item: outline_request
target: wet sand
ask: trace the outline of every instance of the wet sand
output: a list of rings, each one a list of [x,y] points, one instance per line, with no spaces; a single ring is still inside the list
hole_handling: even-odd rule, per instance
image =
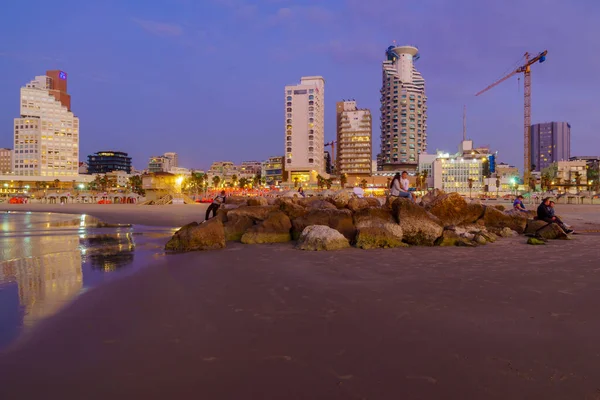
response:
[[[179,227],[194,221],[199,222],[203,220],[208,204],[176,205],[150,206],[119,204],[100,205],[96,204],[34,204],[16,205],[1,203],[0,211],[23,211],[69,213],[74,214],[88,214],[99,218],[108,223],[126,223],[153,226]],[[557,205],[557,212],[566,222],[572,225],[577,229],[590,230],[600,230],[600,205]],[[502,204],[510,209],[512,203],[491,201],[485,204],[493,205]],[[526,204],[529,209],[535,209],[535,205]]]
[[[98,204],[26,204],[20,205],[4,203],[0,205],[0,211],[21,211],[67,213],[72,214],[88,214],[100,219],[107,223],[134,224],[152,226],[179,227],[194,221],[203,221],[208,204],[173,205],[151,206],[147,206],[127,204],[108,204],[104,205]]]
[[[537,247],[525,245],[522,237],[502,240],[492,245],[475,248],[409,248],[375,251],[347,250],[329,253],[299,252],[290,245],[255,246],[233,245],[222,251],[164,256],[161,262],[138,273],[90,291],[0,356],[0,398],[9,399],[238,399],[597,399],[600,394],[600,319],[596,308],[600,301],[600,235],[587,234]]]

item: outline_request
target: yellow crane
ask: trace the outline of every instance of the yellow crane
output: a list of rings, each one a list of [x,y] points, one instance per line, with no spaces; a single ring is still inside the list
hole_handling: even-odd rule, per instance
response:
[[[519,73],[524,73],[524,170],[523,174],[524,178],[524,184],[529,185],[529,178],[532,167],[531,163],[530,140],[531,112],[531,65],[537,62],[543,63],[546,60],[547,50],[545,50],[531,59],[529,53],[525,53],[525,63],[517,68],[509,74],[498,80],[476,94],[475,96],[479,96],[513,76]]]

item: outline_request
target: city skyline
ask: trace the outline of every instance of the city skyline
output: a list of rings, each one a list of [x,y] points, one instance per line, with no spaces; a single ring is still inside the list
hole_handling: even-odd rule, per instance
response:
[[[383,0],[366,3],[355,1],[333,1],[324,6],[318,2],[213,0],[200,5],[182,0],[176,2],[152,1],[141,11],[133,2],[88,4],[84,7],[73,7],[69,1],[51,6],[36,0],[14,6],[9,20],[6,15],[0,31],[7,38],[21,26],[30,26],[17,39],[0,47],[4,77],[0,82],[0,147],[12,147],[12,119],[19,113],[18,92],[21,85],[44,70],[59,69],[69,72],[69,90],[83,124],[80,158],[106,148],[129,152],[137,168],[142,167],[149,156],[171,149],[179,153],[182,165],[206,170],[213,160],[265,159],[281,153],[281,88],[301,76],[322,75],[327,82],[328,94],[325,106],[325,141],[335,140],[335,102],[351,97],[377,115],[381,82],[380,67],[387,45],[416,43],[424,56],[417,67],[427,80],[428,112],[428,152],[452,148],[462,135],[462,104],[467,104],[470,137],[499,150],[500,159],[513,165],[522,165],[522,85],[519,89],[516,78],[478,99],[473,95],[515,64],[525,51],[535,53],[548,48],[548,61],[533,72],[532,122],[567,121],[572,125],[572,155],[598,153],[600,141],[594,130],[600,121],[595,112],[593,89],[600,81],[596,74],[598,55],[588,51],[595,36],[592,17],[600,11],[597,3],[584,1],[569,5],[547,0],[542,9],[533,4],[520,5],[517,13],[516,2],[482,8],[473,0],[450,7],[441,1],[428,1],[411,6]],[[38,51],[31,51],[51,26],[57,42]],[[66,24],[55,26],[43,15],[62,12]],[[572,55],[577,54],[577,74],[564,74],[573,67]],[[243,127],[223,122],[232,119],[232,112]],[[373,144],[373,159],[379,151],[378,143]],[[105,35],[108,24],[113,35]],[[245,105],[241,108],[235,107],[235,101]],[[40,22],[26,25],[32,18]],[[230,22],[235,28],[224,28]]]

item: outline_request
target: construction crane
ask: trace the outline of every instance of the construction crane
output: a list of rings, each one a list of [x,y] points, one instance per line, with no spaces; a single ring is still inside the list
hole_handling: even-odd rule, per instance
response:
[[[519,73],[524,73],[524,184],[529,186],[529,179],[531,168],[530,137],[531,115],[531,65],[537,62],[541,63],[545,61],[547,53],[547,49],[530,59],[530,54],[525,52],[525,64],[518,67],[513,71],[476,94],[475,96],[478,96],[484,93],[515,75]]]

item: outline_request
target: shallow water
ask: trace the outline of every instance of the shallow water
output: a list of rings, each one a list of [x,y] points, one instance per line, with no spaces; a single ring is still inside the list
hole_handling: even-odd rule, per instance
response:
[[[155,255],[162,254],[162,244],[174,230],[168,228],[132,227],[98,227],[99,220],[86,215],[78,215],[22,212],[8,212],[0,214],[0,334],[0,350],[20,336],[31,330],[38,322],[55,314],[79,295],[100,284],[136,271],[148,264]]]

